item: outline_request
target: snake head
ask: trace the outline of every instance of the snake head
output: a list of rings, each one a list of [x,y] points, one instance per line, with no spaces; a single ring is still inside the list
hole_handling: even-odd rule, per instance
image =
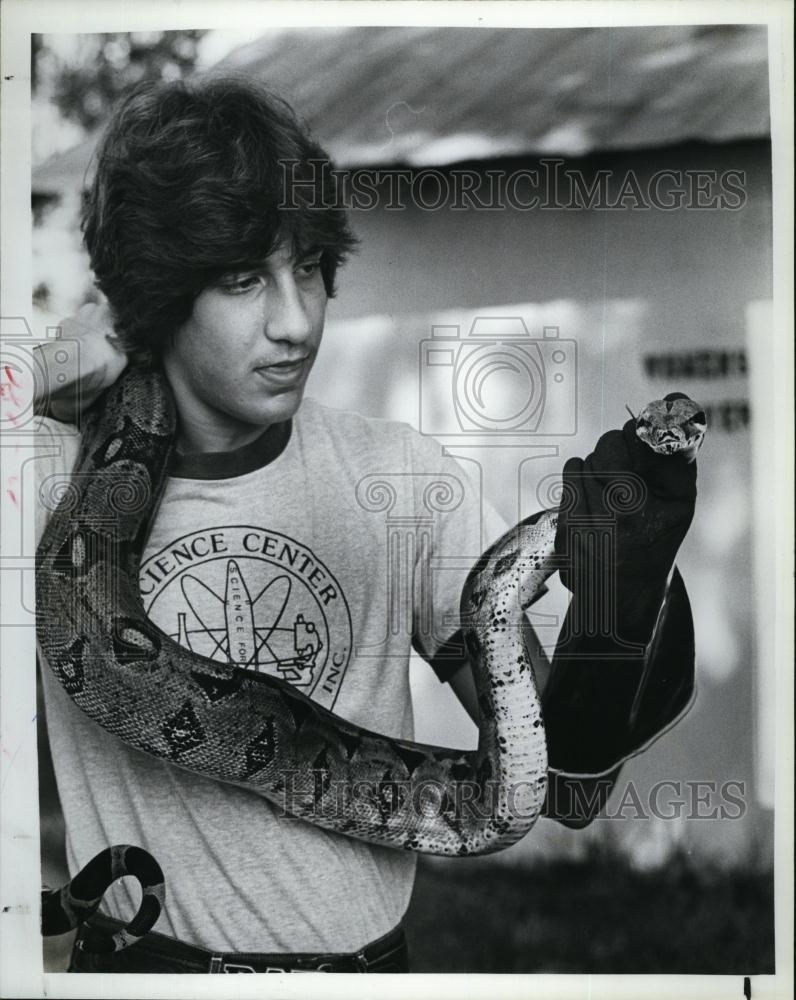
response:
[[[705,410],[683,393],[671,393],[663,399],[651,402],[642,409],[636,418],[636,436],[657,454],[667,455],[681,453],[688,463],[694,461],[701,446],[707,429],[707,421]]]

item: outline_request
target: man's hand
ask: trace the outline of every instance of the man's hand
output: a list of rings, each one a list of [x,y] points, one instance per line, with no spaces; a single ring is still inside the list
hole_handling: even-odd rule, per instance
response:
[[[633,419],[621,429],[604,434],[586,460],[572,459],[564,467],[565,488],[555,547],[566,565],[559,575],[573,596],[556,649],[550,680],[542,697],[552,785],[546,813],[572,826],[588,822],[606,799],[622,761],[643,748],[652,736],[669,726],[687,706],[693,692],[693,624],[682,580],[676,572],[667,596],[667,583],[678,549],[693,518],[696,495],[696,462],[689,464],[682,455],[659,456],[637,438]],[[573,796],[599,787],[581,779],[586,775],[604,775],[607,779],[589,810],[580,809]],[[632,488],[636,476],[635,496],[620,497],[625,484]]]
[[[50,378],[36,388],[36,410],[63,422],[75,422],[81,413],[93,403],[103,391],[113,384],[127,365],[127,356],[117,344],[114,335],[112,314],[108,305],[87,304],[80,309],[76,316],[60,321],[62,337],[38,346],[35,350],[40,354],[44,371]],[[69,357],[66,363],[53,364],[55,353],[66,349]],[[77,341],[78,352],[68,352],[67,341]],[[52,380],[52,374],[56,369],[61,380],[56,383]]]
[[[696,495],[696,462],[688,463],[682,455],[659,455],[637,438],[634,419],[627,421],[622,429],[604,433],[587,459],[569,459],[564,468],[564,495],[556,539],[556,552],[568,562],[559,575],[577,602],[590,601],[593,607],[607,609],[609,598],[614,600],[619,640],[645,644],[652,634],[667,580],[679,547],[693,518]],[[577,525],[595,525],[605,517],[616,539],[610,553],[583,551],[593,533],[576,531]],[[597,582],[612,588],[613,594],[591,592]],[[595,558],[601,570],[594,573]],[[622,498],[622,491],[636,496]]]

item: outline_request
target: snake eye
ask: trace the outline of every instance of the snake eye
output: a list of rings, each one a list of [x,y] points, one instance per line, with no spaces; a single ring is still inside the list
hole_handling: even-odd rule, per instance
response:
[[[702,425],[706,425],[707,423],[706,415],[704,411],[699,411],[691,418],[691,422]]]

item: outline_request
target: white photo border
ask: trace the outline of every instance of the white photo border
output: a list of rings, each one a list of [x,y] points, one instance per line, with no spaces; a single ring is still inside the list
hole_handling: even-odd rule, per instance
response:
[[[1,316],[29,316],[32,281],[30,195],[30,34],[79,32],[251,27],[252,32],[279,25],[380,25],[413,24],[530,27],[609,26],[696,23],[766,23],[769,31],[769,72],[772,116],[774,293],[777,351],[775,393],[777,470],[771,473],[779,494],[774,534],[779,555],[775,568],[774,647],[779,651],[776,674],[777,732],[775,835],[776,881],[776,975],[753,977],[753,997],[790,997],[793,983],[793,578],[793,168],[793,13],[789,0],[660,2],[533,2],[491,3],[295,2],[183,0],[178,5],[146,0],[4,0],[2,7],[2,179],[0,187],[2,226]],[[40,870],[36,737],[35,648],[31,630],[16,628],[3,633],[0,699],[2,822],[0,849],[0,995],[10,997],[255,997],[405,997],[454,998],[487,996],[584,998],[693,997],[739,997],[744,994],[741,976],[420,975],[373,978],[272,975],[265,986],[260,978],[219,981],[207,976],[134,976],[107,975],[90,977],[42,972],[38,921]],[[14,593],[1,595],[5,603],[19,599]]]

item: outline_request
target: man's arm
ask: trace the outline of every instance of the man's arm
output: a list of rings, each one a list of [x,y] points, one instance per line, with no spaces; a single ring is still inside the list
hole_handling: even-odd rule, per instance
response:
[[[571,828],[581,828],[590,824],[604,806],[618,778],[620,767],[612,772],[594,779],[584,777],[564,781],[552,775],[543,814]],[[475,723],[479,724],[479,709],[472,668],[467,660],[450,660],[454,650],[461,649],[458,632],[451,642],[442,647],[432,663],[438,672],[447,674],[448,682],[455,695]],[[552,671],[552,667],[532,626],[526,621],[523,632],[526,649],[532,664],[539,694],[542,698]]]
[[[586,809],[577,800],[585,778],[608,784],[624,761],[640,752],[676,722],[692,704],[694,689],[694,644],[693,625],[687,593],[673,561],[693,518],[696,496],[696,463],[680,455],[659,456],[637,438],[635,419],[603,435],[587,459],[569,459],[564,468],[564,497],[557,530],[556,551],[561,561],[560,578],[572,595],[542,701],[552,782],[547,805],[566,825],[580,825]],[[596,801],[607,798],[601,783]]]

